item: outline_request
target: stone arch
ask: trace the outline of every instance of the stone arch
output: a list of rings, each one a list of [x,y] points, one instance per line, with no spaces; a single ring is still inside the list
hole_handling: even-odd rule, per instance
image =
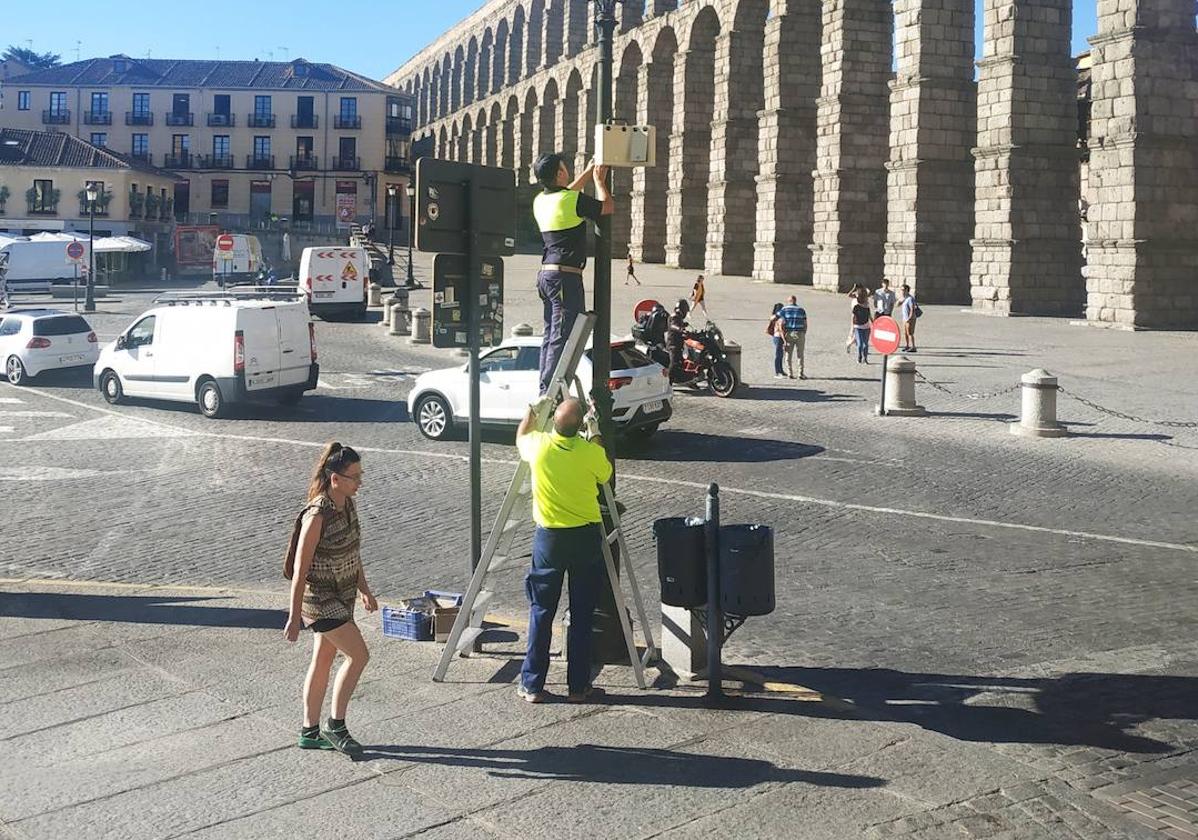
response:
[[[448,139],[446,127],[442,125],[439,132],[436,147],[436,157],[440,159],[449,159],[448,143]]]
[[[478,41],[476,36],[472,36],[468,43],[465,60],[462,84],[462,100],[464,105],[472,104],[477,98],[477,75]]]
[[[549,0],[549,4],[545,11],[544,57],[545,67],[555,66],[565,54],[564,40],[565,13],[564,8],[566,0]]]
[[[533,146],[535,131],[534,119],[538,103],[536,89],[529,85],[524,95],[523,106],[520,113],[520,121],[518,133],[518,144],[519,154],[516,161],[517,177],[517,185],[523,185],[531,182],[531,166],[535,152]]]
[[[430,73],[430,80],[428,98],[427,114],[428,122],[433,122],[439,118],[440,114],[439,108],[440,70],[439,64],[434,64]]]
[[[501,134],[503,119],[503,112],[499,102],[494,102],[491,106],[483,141],[483,163],[488,166],[499,166]]]
[[[480,48],[478,60],[478,70],[477,99],[485,99],[492,91],[491,83],[493,66],[493,42],[494,36],[491,28],[487,27],[484,32]]]
[[[563,36],[564,54],[568,59],[577,55],[588,41],[588,23],[590,11],[590,3],[586,0],[564,0],[564,13]]]
[[[547,82],[541,96],[537,130],[537,142],[534,151],[534,156],[544,153],[555,152],[559,151],[557,132],[557,115],[560,104],[560,98],[558,86],[556,80],[551,78]]]
[[[526,75],[531,75],[543,66],[543,40],[545,25],[545,0],[532,0],[529,7],[527,24]]]
[[[711,125],[714,117],[716,45],[721,33],[720,18],[710,5],[697,12],[691,23],[685,51],[675,73],[675,106],[681,109],[681,117],[676,119],[671,144],[669,165],[671,186],[668,204],[666,258],[671,266],[686,268],[703,268],[708,228],[708,185],[711,169]]]
[[[647,4],[651,12],[652,7],[649,3],[631,2],[624,2],[620,8],[619,33],[625,33],[640,25],[643,22]]]
[[[636,124],[638,112],[638,86],[640,69],[643,63],[643,56],[639,43],[635,40],[630,40],[619,58],[614,81],[613,118],[632,124]],[[621,258],[627,253],[631,234],[631,198],[633,187],[633,170],[624,168],[612,169],[612,193],[618,209],[612,219],[612,252],[614,257]]]
[[[582,93],[583,87],[582,76],[575,67],[570,73],[565,84],[565,93],[562,104],[562,132],[561,151],[566,160],[575,167],[586,164],[580,164],[577,159],[579,149],[586,144],[580,144],[580,127],[587,124],[580,111],[583,101]]]
[[[423,72],[422,79],[419,89],[418,106],[418,120],[421,125],[427,125],[430,121],[429,105],[430,77],[429,69],[426,67]]]
[[[459,45],[454,53],[450,86],[450,112],[458,111],[463,105],[462,88],[462,80],[464,68],[464,49]]]
[[[471,115],[467,113],[462,118],[457,154],[457,160],[464,162],[473,163],[474,161],[472,157],[473,123]]]
[[[507,63],[509,44],[509,26],[506,19],[502,19],[497,26],[494,47],[494,57],[492,77],[492,92],[497,94],[507,83]]]
[[[524,53],[526,16],[522,5],[517,5],[513,14],[510,35],[508,65],[508,84],[514,84],[524,77],[525,57]]]
[[[451,112],[450,107],[450,88],[452,84],[452,67],[450,54],[446,53],[443,58],[440,79],[440,95],[438,107],[438,115],[443,117]]]
[[[633,170],[633,188],[631,206],[631,249],[634,257],[642,262],[663,263],[666,258],[666,228],[671,138],[677,113],[674,96],[675,56],[678,51],[678,42],[674,30],[667,26],[659,31],[653,43],[648,64],[641,69],[638,100],[639,120],[656,127],[655,135],[657,166]]]
[[[500,145],[498,152],[498,160],[501,167],[511,169],[516,169],[516,140],[520,119],[520,109],[518,97],[513,95],[508,98],[501,132],[499,137]]]
[[[463,160],[460,155],[461,149],[461,125],[459,119],[454,119],[451,124],[449,135],[449,147],[447,151],[447,158],[451,160],[459,161]]]

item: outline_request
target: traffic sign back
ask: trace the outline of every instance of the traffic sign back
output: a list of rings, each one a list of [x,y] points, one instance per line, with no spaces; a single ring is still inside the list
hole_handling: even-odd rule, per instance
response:
[[[870,336],[870,344],[874,350],[883,355],[890,355],[898,349],[900,340],[900,332],[898,324],[892,317],[883,315],[875,318],[871,325]]]
[[[656,307],[661,305],[658,301],[651,299],[646,299],[641,301],[634,307],[633,316],[634,322],[639,322],[642,315],[651,311]]]

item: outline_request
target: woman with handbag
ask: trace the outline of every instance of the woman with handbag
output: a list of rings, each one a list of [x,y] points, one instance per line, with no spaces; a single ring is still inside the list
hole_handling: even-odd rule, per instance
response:
[[[367,583],[360,557],[360,528],[354,500],[363,480],[361,458],[353,449],[334,442],[327,445],[318,460],[309,487],[307,504],[296,521],[283,573],[292,581],[289,617],[283,634],[288,642],[296,642],[302,625],[313,631],[313,653],[303,688],[304,720],[297,746],[304,749],[335,749],[350,755],[361,753],[362,747],[349,733],[345,723],[348,703],[370,656],[353,614],[358,596],[368,613],[377,610],[377,602]],[[325,726],[320,727],[320,715],[328,685],[330,669],[338,651],[345,658],[334,680],[330,715]]]

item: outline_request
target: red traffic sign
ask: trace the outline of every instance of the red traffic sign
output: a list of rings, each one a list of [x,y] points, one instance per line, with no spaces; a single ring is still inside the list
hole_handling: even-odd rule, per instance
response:
[[[870,345],[874,350],[883,355],[890,355],[898,349],[900,342],[900,330],[898,324],[892,317],[883,315],[877,317],[872,323],[870,333]]]
[[[216,245],[219,251],[232,251],[234,248],[234,240],[232,236],[228,234],[221,234],[216,240]]]
[[[656,307],[661,305],[656,300],[650,299],[646,299],[639,302],[634,308],[633,314],[634,318],[634,323],[639,321],[642,316],[651,311]]]
[[[85,249],[81,242],[77,241],[70,241],[66,247],[66,255],[72,260],[81,260],[85,253]]]

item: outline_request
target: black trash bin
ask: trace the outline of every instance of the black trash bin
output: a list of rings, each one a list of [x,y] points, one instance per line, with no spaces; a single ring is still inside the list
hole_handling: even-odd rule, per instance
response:
[[[742,616],[757,616],[770,614],[775,608],[773,529],[764,525],[728,525],[720,527],[720,597],[722,609],[726,614]]]
[[[703,606],[707,600],[706,569],[704,527],[702,520],[690,520],[698,524],[688,524],[688,518],[670,517],[655,520],[652,528],[657,547],[658,568],[662,602],[668,605],[687,608]]]

